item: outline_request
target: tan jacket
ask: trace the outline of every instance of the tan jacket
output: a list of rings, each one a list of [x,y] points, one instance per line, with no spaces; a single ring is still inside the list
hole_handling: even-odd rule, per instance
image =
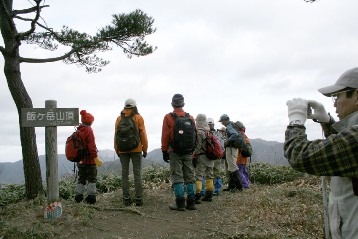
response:
[[[134,149],[128,152],[147,152],[148,148],[148,141],[143,117],[139,114],[135,114],[133,117],[133,119],[135,123],[138,128],[138,130],[140,138],[140,142],[137,148]],[[116,134],[118,125],[122,118],[121,116],[118,116],[115,125],[114,146],[114,148],[117,154],[121,153],[125,153],[124,152],[120,152],[118,149],[116,141]],[[125,109],[122,111],[125,115],[125,117],[126,117],[132,114],[133,110],[134,109]]]

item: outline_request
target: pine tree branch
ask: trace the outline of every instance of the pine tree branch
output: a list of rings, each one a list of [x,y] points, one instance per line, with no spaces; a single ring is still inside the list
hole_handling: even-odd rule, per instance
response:
[[[22,17],[14,15],[16,16],[12,17],[23,21],[33,21],[33,19],[27,18]]]
[[[31,27],[28,31],[20,33],[17,35],[18,39],[22,40],[26,37],[34,33],[36,26],[36,24],[40,17],[41,8],[40,4],[42,0],[35,0],[36,4],[37,5],[33,8],[36,8],[36,14],[34,18],[31,23]]]
[[[24,14],[31,13],[37,11],[38,7],[36,6],[26,9],[17,10],[13,10],[12,15],[14,17],[19,14]],[[49,7],[49,5],[42,5],[44,6],[40,6],[39,9],[41,10],[42,8]]]
[[[52,58],[37,59],[35,58],[28,58],[20,57],[20,63],[41,63],[54,62],[66,59],[74,53],[78,51],[78,49],[72,49],[72,50],[65,54],[61,56]]]

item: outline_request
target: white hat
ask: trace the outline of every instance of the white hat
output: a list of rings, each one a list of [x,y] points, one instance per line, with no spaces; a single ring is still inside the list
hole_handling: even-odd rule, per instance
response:
[[[213,124],[214,125],[215,124],[213,119],[212,118],[208,118],[207,121],[208,124]]]
[[[127,109],[131,108],[136,107],[136,101],[133,99],[127,99],[125,102],[124,108],[128,108]]]

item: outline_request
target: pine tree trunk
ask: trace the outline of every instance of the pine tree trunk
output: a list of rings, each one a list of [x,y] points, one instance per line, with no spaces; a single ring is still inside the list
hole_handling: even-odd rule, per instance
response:
[[[43,192],[41,173],[36,142],[36,136],[34,127],[28,128],[21,127],[21,108],[33,108],[32,101],[26,90],[21,78],[19,48],[19,40],[15,37],[17,33],[14,23],[11,28],[12,23],[6,17],[5,12],[5,8],[1,7],[0,18],[0,27],[3,38],[4,39],[5,47],[2,52],[4,59],[4,71],[8,86],[18,111],[20,131],[20,137],[22,149],[24,174],[25,180],[26,195],[28,199],[33,199]],[[7,9],[10,13],[12,10],[12,0],[5,0]]]

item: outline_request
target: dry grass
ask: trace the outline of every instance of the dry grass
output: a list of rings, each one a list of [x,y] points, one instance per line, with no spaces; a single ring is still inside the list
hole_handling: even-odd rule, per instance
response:
[[[63,201],[63,214],[60,218],[50,221],[43,219],[44,204],[37,201],[25,201],[15,204],[11,204],[2,209],[0,215],[0,238],[88,238],[243,238],[323,238],[323,212],[319,177],[307,177],[292,182],[270,186],[258,185],[253,185],[252,188],[241,193],[223,193],[211,203],[203,203],[197,206],[198,210],[182,212],[170,211],[167,206],[175,200],[170,188],[170,184],[163,182],[145,184],[144,206],[140,208],[133,206],[124,208],[121,201],[121,190],[99,195],[98,202],[95,207],[82,204],[76,204],[71,201]]]

